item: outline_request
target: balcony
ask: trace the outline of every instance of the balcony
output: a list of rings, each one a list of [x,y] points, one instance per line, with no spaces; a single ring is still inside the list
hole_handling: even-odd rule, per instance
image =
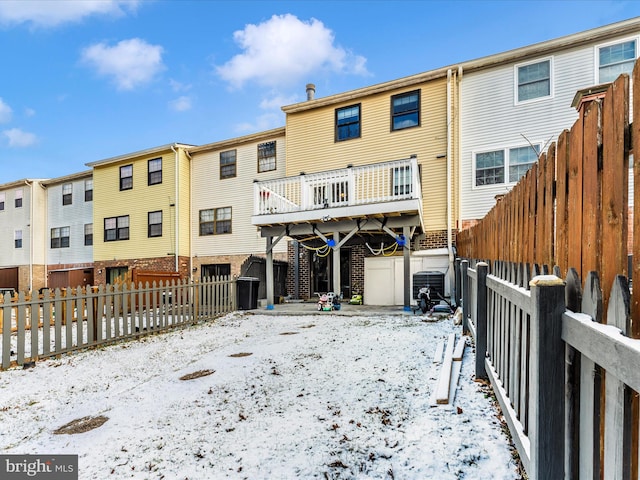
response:
[[[387,162],[278,179],[254,182],[254,211],[251,224],[259,226],[269,226],[326,221],[351,220],[360,218],[411,215],[416,215],[422,218],[422,205],[420,181],[417,158],[411,158],[402,160]]]

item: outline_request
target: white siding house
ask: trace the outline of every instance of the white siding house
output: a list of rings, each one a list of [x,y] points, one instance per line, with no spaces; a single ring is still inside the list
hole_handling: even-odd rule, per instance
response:
[[[45,250],[46,212],[46,192],[40,180],[34,179],[25,179],[0,185],[0,288],[11,288],[22,291],[41,288],[45,285],[44,269],[46,258]]]
[[[93,257],[93,182],[92,170],[49,180],[43,183],[47,188],[47,213],[46,248],[47,254],[48,286],[55,287],[65,287],[71,285],[76,286],[74,280],[84,285],[93,283],[92,265]],[[71,274],[75,271],[81,271],[82,279]]]
[[[464,228],[465,222],[483,217],[495,203],[495,196],[507,193],[535,161],[539,152],[545,151],[564,129],[570,129],[577,118],[577,110],[571,105],[577,91],[612,81],[621,73],[630,72],[640,52],[640,18],[634,19],[469,62],[464,68],[464,73],[460,85],[460,193],[459,218]]]
[[[192,187],[191,210],[191,253],[194,276],[225,275],[240,275],[243,262],[251,255],[265,256],[267,244],[251,221],[254,205],[254,180],[264,180],[285,177],[285,128],[279,128],[255,134],[188,149],[191,159],[191,183]],[[273,248],[274,257],[285,261],[287,248],[286,242],[282,241]]]

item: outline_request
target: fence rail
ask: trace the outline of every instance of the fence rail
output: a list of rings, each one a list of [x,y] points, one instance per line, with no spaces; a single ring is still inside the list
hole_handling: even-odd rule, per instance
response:
[[[229,277],[206,278],[201,282],[174,281],[156,284],[128,284],[48,290],[41,295],[30,297],[23,292],[13,296],[0,296],[0,368],[7,369],[14,365],[24,365],[36,360],[117,341],[131,339],[212,318],[236,310],[236,283]]]

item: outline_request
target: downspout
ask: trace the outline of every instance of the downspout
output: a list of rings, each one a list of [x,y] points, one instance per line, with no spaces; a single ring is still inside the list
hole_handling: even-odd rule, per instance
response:
[[[189,276],[192,282],[194,280],[193,275],[193,257],[192,234],[191,227],[192,223],[191,214],[192,216],[191,207],[193,204],[193,179],[192,177],[193,173],[192,162],[192,158],[187,149],[185,153],[189,160],[189,206],[190,204],[189,212],[189,253]]]
[[[179,272],[178,248],[179,248],[178,226],[179,212],[179,175],[178,177],[179,171],[178,165],[179,159],[178,151],[174,147],[172,144],[171,149],[174,153],[175,173],[174,181],[175,187],[175,196],[174,200],[175,208],[174,233],[174,239],[175,243],[174,247],[175,251],[175,272]]]
[[[33,288],[33,248],[34,244],[33,239],[34,221],[33,223],[34,207],[34,194],[33,183],[25,179],[25,185],[29,186],[31,191],[30,194],[30,207],[29,230],[29,291],[32,292]]]
[[[447,162],[447,244],[449,263],[449,272],[453,272],[453,268],[454,258],[452,244],[452,164],[452,160],[451,156],[453,151],[452,144],[453,135],[452,134],[452,107],[451,103],[452,95],[452,71],[450,68],[447,72],[447,92],[446,96],[447,106],[447,156],[446,154]]]

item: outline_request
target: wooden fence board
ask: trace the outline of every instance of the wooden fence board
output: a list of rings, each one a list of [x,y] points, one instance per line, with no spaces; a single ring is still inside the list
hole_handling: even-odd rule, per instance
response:
[[[582,163],[583,149],[582,139],[583,133],[583,118],[582,114],[571,129],[569,140],[569,146],[571,153],[569,161],[568,188],[568,210],[569,214],[568,225],[568,265],[575,268],[579,277],[582,277],[582,203],[583,181]]]
[[[599,271],[600,261],[600,247],[601,219],[599,214],[601,197],[601,171],[599,167],[598,148],[600,143],[601,127],[601,104],[600,100],[595,100],[588,106],[584,116],[583,161],[583,197],[582,220],[583,225],[581,242],[582,246],[582,278],[587,272]]]
[[[570,151],[569,144],[569,130],[565,130],[559,135],[556,153],[556,216],[557,220],[556,225],[556,230],[555,251],[554,255],[556,263],[560,268],[560,275],[562,279],[566,276],[568,268],[568,216],[567,192],[568,186],[568,168]]]

